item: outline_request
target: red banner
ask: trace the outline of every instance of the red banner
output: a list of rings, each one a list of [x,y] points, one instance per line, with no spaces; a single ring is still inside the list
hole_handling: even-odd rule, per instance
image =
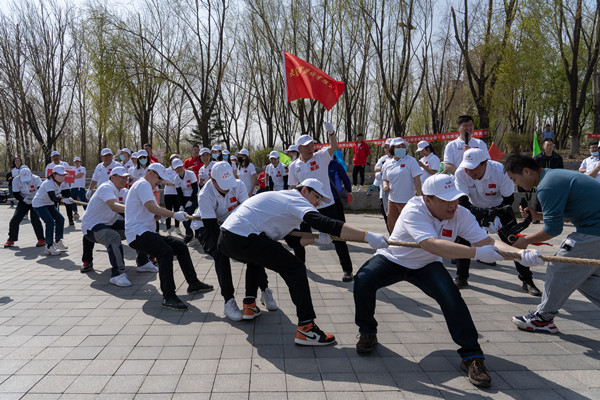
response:
[[[287,101],[290,102],[300,98],[310,98],[318,101],[325,106],[328,111],[335,105],[345,89],[345,83],[340,81],[335,80],[321,70],[305,61],[287,52],[284,52],[286,83]]]
[[[600,134],[588,134],[587,137],[589,139],[600,139]]]
[[[417,143],[423,140],[430,142],[439,141],[450,141],[458,138],[460,132],[451,132],[445,133],[427,135],[407,136],[403,137],[403,139],[410,143]],[[473,132],[472,137],[478,138],[489,137],[489,130],[477,130]],[[356,142],[353,141],[349,142],[338,142],[338,148],[352,148]],[[365,140],[366,143],[378,145],[383,145],[386,139],[377,139],[373,140]],[[315,143],[315,149],[319,149],[328,146],[328,143]]]
[[[75,179],[75,176],[76,172],[74,167],[70,166],[66,168],[66,173],[65,182],[70,184],[74,183]]]

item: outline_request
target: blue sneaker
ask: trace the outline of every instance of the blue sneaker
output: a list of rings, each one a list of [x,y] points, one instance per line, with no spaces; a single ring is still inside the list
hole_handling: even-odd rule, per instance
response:
[[[546,332],[554,334],[560,332],[554,323],[553,319],[549,320],[546,320],[539,315],[538,312],[531,312],[530,314],[523,316],[516,316],[512,317],[512,322],[520,329],[532,332],[538,331],[539,332]]]

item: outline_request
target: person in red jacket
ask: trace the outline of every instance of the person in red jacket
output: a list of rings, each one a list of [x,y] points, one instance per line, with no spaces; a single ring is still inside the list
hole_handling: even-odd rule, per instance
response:
[[[360,172],[360,186],[355,190],[362,190],[362,186],[364,185],[364,175],[367,158],[370,153],[370,149],[367,143],[363,142],[363,134],[358,132],[357,137],[357,141],[353,147],[354,154],[353,163],[353,171],[352,175],[353,179],[353,186],[356,187],[357,185],[357,177]]]
[[[191,157],[184,161],[184,169],[190,170],[194,172],[198,179],[198,174],[200,169],[203,165],[199,157],[200,149],[198,144],[194,144],[192,150]]]

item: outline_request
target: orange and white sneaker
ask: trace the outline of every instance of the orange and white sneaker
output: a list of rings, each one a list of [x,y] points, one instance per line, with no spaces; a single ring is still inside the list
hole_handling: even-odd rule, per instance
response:
[[[295,339],[295,343],[300,345],[315,346],[323,346],[327,345],[334,344],[336,340],[334,335],[326,334],[313,322],[315,321],[311,321],[307,323],[302,325],[298,325]]]
[[[241,317],[245,320],[250,320],[255,318],[261,315],[261,311],[256,305],[256,299],[254,298],[245,298],[243,302],[243,317]]]

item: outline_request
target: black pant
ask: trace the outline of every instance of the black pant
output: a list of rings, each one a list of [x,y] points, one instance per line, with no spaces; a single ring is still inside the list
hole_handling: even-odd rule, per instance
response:
[[[304,263],[286,249],[279,243],[269,238],[263,233],[259,235],[253,234],[247,237],[238,235],[222,230],[218,242],[218,249],[228,257],[247,264],[247,269],[263,267],[277,272],[283,279],[288,287],[291,298],[296,307],[298,321],[303,322],[312,320],[316,317],[313,306]],[[251,274],[257,281],[246,285],[258,286],[259,274]]]
[[[146,253],[152,257],[157,257],[159,268],[160,288],[165,298],[175,295],[176,289],[173,274],[173,256],[176,256],[187,283],[191,284],[199,282],[187,247],[183,240],[170,236],[164,237],[154,232],[146,231],[141,235],[137,235],[135,240],[130,243],[130,247],[142,253]]]
[[[469,277],[470,259],[456,259],[457,274],[457,278],[466,280]],[[519,275],[518,275],[520,280],[526,282],[532,282],[532,273],[529,267],[526,267],[515,261],[515,265]],[[512,222],[514,222],[515,218],[514,215],[505,214],[500,217],[500,221],[503,226]],[[456,242],[457,243],[468,246],[472,245],[468,241],[460,237],[457,237]],[[510,244],[508,241],[504,241],[505,243]]]
[[[349,254],[349,250],[346,242],[342,241],[333,241],[334,246],[342,267],[342,270],[351,274],[353,269],[352,262]],[[324,208],[318,209],[320,213],[330,218],[340,220],[345,222],[345,217],[343,213],[343,205],[342,207],[342,211],[339,216],[338,213],[336,203]],[[306,253],[304,247],[294,248],[295,255],[304,263],[306,259]],[[311,232],[311,228],[303,222],[300,226],[300,231],[305,232]]]
[[[210,255],[215,260],[215,269],[221,290],[221,294],[226,302],[234,297],[235,292],[231,270],[230,258],[225,255],[219,250],[217,245],[220,231],[218,230],[210,231],[204,227],[196,231],[196,236],[201,244],[205,253]],[[263,291],[268,287],[268,281],[264,267],[260,266],[255,268],[246,268],[245,287],[245,296],[257,297],[257,286],[248,286],[252,283],[257,281],[251,274],[259,274],[259,285]]]
[[[65,207],[69,223],[69,224],[73,223],[73,205],[71,204],[63,204]],[[61,196],[66,198],[71,196],[70,195],[70,189],[66,189],[61,191]]]
[[[176,194],[166,194],[165,196],[164,194],[165,207],[166,209],[171,210],[175,212],[179,211],[179,204],[178,195]],[[166,218],[166,228],[169,229],[171,228],[171,218]],[[178,220],[175,220],[175,227],[179,227],[180,223]]]
[[[364,185],[364,183],[365,165],[354,165],[353,168],[352,179],[353,177],[353,185],[357,185],[357,175],[360,174],[360,185]]]
[[[9,241],[18,241],[19,226],[25,216],[29,212],[30,216],[30,220],[34,230],[36,236],[38,240],[42,240],[45,238],[42,226],[38,215],[32,207],[31,205],[26,203],[22,201],[18,201],[15,211],[12,218],[9,223]]]

